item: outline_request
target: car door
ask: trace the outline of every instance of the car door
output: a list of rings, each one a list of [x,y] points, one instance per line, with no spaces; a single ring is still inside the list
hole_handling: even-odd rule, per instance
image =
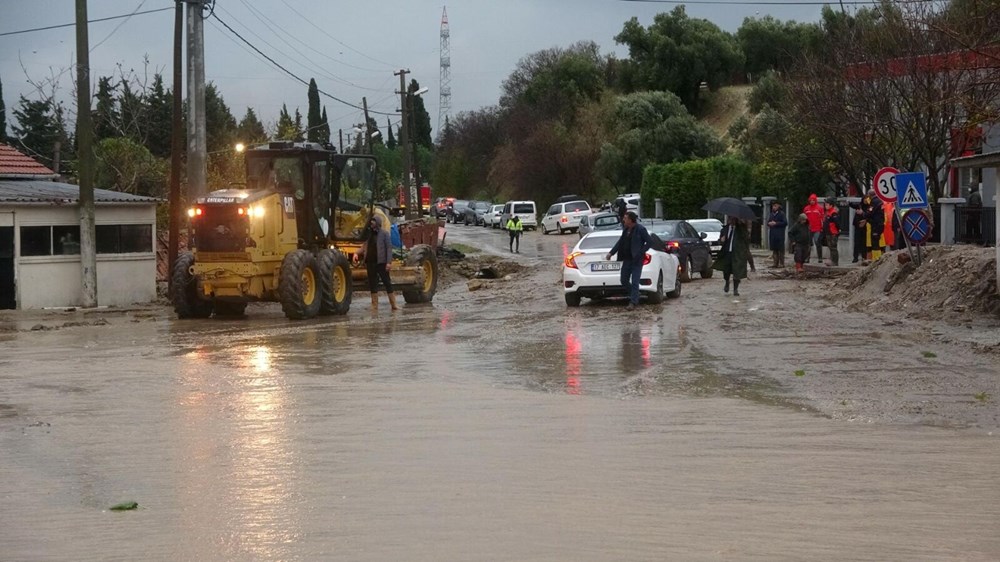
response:
[[[701,238],[700,234],[689,223],[681,223],[680,226],[684,239],[684,243],[688,248],[696,271],[701,271],[707,268],[707,265],[710,259],[710,250],[707,242]]]
[[[543,232],[545,231],[556,230],[558,227],[558,219],[562,206],[561,204],[553,204],[548,210],[542,221]]]

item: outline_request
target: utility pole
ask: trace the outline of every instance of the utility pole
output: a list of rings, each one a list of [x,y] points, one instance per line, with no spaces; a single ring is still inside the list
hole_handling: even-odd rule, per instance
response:
[[[79,190],[82,290],[82,308],[92,308],[98,305],[96,259],[96,241],[94,183],[95,157],[93,150],[93,131],[91,116],[88,22],[87,0],[76,0],[77,95],[78,106],[76,126]]]
[[[372,140],[371,133],[369,126],[369,116],[367,102],[366,97],[362,97],[363,107],[363,111],[365,124],[364,125],[365,142],[367,145],[368,150],[367,151],[368,154],[373,154]]]
[[[180,187],[182,139],[182,54],[183,32],[184,22],[183,11],[184,7],[182,2],[175,0],[174,42],[173,63],[172,133],[171,138],[171,165],[169,195],[169,213],[168,262],[167,274],[168,280],[168,293],[172,294],[172,272],[179,253],[179,234],[181,210],[180,205]]]
[[[206,193],[207,161],[207,149],[205,111],[205,85],[203,15],[204,0],[187,0],[187,26],[188,98],[189,106],[188,119],[187,176],[189,198],[194,199]]]
[[[410,71],[402,69],[393,75],[400,77],[400,88],[399,93],[401,97],[401,116],[400,143],[402,148],[404,197],[406,209],[405,214],[407,220],[419,219],[419,203],[414,203],[419,201],[416,191],[416,186],[411,180],[412,171],[410,159],[411,151],[409,144],[409,127],[408,123],[409,113],[408,101],[409,95],[406,89],[405,75]]]
[[[344,154],[344,145],[343,130],[339,128],[338,132],[339,136],[339,152],[340,154]]]

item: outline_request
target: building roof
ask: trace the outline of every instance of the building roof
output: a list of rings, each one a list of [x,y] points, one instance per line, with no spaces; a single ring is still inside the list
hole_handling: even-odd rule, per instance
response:
[[[955,158],[951,159],[949,165],[953,168],[977,168],[1000,167],[1000,151],[993,152],[970,156]]]
[[[60,182],[33,180],[5,180],[0,177],[0,203],[38,203],[61,204],[77,204],[79,200],[79,186]],[[94,189],[95,203],[157,204],[160,200],[155,198],[108,190]]]
[[[53,179],[58,176],[54,171],[25,155],[9,145],[0,143],[0,179],[15,178],[38,179]]]

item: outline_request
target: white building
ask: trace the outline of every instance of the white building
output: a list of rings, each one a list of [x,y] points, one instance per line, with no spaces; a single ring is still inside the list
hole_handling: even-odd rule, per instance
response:
[[[52,171],[6,145],[0,144],[0,309],[35,309],[47,307],[79,306],[82,302],[82,269],[80,251],[79,189],[76,185],[52,181],[57,177]],[[154,248],[157,199],[99,189],[95,191],[98,299],[100,305],[120,306],[151,301],[156,298],[156,256]]]

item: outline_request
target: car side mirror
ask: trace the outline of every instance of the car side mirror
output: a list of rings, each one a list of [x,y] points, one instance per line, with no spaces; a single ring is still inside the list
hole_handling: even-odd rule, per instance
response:
[[[707,233],[703,232],[701,233],[700,234],[700,238],[704,240],[705,239],[707,239]]]

